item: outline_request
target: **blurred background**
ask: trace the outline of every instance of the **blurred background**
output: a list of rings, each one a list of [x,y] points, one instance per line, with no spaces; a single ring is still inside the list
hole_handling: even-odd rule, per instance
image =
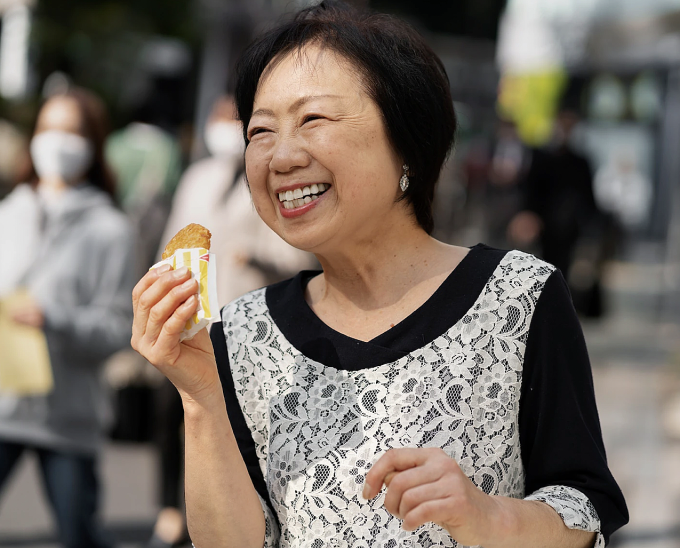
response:
[[[588,341],[602,426],[611,468],[628,501],[631,523],[613,536],[611,546],[668,548],[680,546],[680,0],[368,0],[355,3],[403,17],[417,27],[445,62],[459,119],[458,142],[440,182],[436,203],[436,236],[457,245],[485,244],[528,250],[556,263],[566,275]],[[13,188],[39,106],[47,98],[76,84],[95,91],[108,105],[113,132],[107,144],[107,155],[119,179],[119,200],[144,237],[144,264],[152,263],[182,171],[210,154],[205,131],[216,101],[233,86],[233,70],[240,52],[254,35],[307,2],[288,0],[0,0],[0,199]],[[111,362],[107,374],[118,415],[101,462],[104,525],[121,546],[143,546],[148,541],[159,510],[156,452],[150,441],[153,419],[132,424],[123,417],[153,415],[147,396],[158,379],[130,367],[125,351]],[[23,461],[0,497],[0,546],[57,546],[54,524],[40,489],[36,461],[32,456]],[[158,168],[142,182],[138,174],[125,173],[130,157],[152,140],[156,144]]]

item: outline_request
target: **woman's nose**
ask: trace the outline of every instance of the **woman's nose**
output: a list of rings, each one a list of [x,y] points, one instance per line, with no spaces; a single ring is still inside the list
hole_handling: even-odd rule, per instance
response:
[[[286,173],[296,168],[305,167],[310,164],[310,157],[307,151],[302,148],[295,137],[287,137],[278,139],[273,152],[269,165],[271,172]]]

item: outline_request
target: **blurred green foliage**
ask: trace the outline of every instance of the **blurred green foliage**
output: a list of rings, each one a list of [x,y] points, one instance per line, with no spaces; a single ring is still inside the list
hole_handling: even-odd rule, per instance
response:
[[[114,120],[120,116],[121,98],[131,79],[137,77],[139,52],[150,39],[159,36],[180,39],[195,53],[200,43],[199,25],[194,0],[39,0],[35,9],[31,40],[31,55],[35,72],[35,87],[33,96],[21,103],[0,103],[0,112],[25,129],[32,119],[40,100],[40,95],[45,78],[55,71],[64,71],[76,84],[90,88],[102,96],[111,109]]]

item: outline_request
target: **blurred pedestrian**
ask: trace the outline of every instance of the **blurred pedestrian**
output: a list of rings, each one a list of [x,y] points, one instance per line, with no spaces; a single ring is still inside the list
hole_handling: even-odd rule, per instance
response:
[[[601,285],[605,262],[611,256],[617,235],[610,216],[605,215],[598,206],[594,194],[593,172],[588,158],[574,148],[571,135],[579,121],[577,111],[565,107],[557,115],[553,140],[547,148],[533,150],[526,178],[522,186],[524,197],[524,210],[515,215],[508,228],[508,240],[522,249],[536,249],[542,258],[558,267],[567,279],[575,308],[582,315],[595,318],[602,316],[605,310]]]
[[[242,125],[236,118],[234,99],[230,96],[223,96],[216,100],[206,126],[204,138],[210,156],[191,165],[183,176],[174,197],[172,210],[163,236],[159,256],[165,244],[180,229],[190,223],[200,223],[212,232],[211,249],[217,260],[217,290],[220,307],[247,292],[288,277],[300,270],[314,265],[313,256],[292,247],[267,227],[254,209],[244,174],[244,145]],[[157,392],[156,432],[161,462],[161,507],[150,546],[159,547],[173,545],[181,541],[186,532],[184,513],[180,509],[182,454],[180,435],[183,418],[181,398],[167,379]]]
[[[515,125],[511,120],[502,119],[498,121],[486,178],[485,197],[485,212],[488,241],[490,246],[506,249],[513,246],[508,242],[507,230],[511,221],[523,206],[523,183],[528,163],[526,147],[520,139]]]
[[[606,212],[613,216],[622,227],[629,231],[636,231],[644,227],[649,218],[653,195],[653,186],[651,180],[641,171],[637,154],[634,150],[624,148],[611,155],[607,162],[596,172],[594,182],[594,190],[597,202]]]
[[[45,335],[54,382],[49,393],[23,395],[0,393],[0,487],[4,484],[25,450],[37,452],[45,489],[57,523],[62,544],[69,548],[110,547],[97,519],[100,490],[97,468],[99,451],[110,415],[107,396],[102,380],[102,364],[109,355],[128,345],[132,319],[129,292],[134,284],[133,233],[123,213],[114,204],[114,181],[103,160],[103,145],[108,126],[104,104],[90,92],[76,88],[48,99],[39,112],[22,181],[0,204],[0,298],[25,287],[31,297],[30,304],[10,312],[17,323],[41,329]]]
[[[589,160],[573,147],[570,140],[574,128],[580,119],[575,111],[566,109],[559,112],[556,120],[554,136],[549,147],[533,150],[524,186],[525,192],[524,208],[512,220],[508,229],[510,242],[521,247],[526,247],[534,242],[538,242],[541,257],[556,266],[567,276],[574,257],[576,245],[586,229],[599,219],[599,211],[595,201],[593,189],[593,175]]]
[[[135,112],[131,123],[110,135],[105,144],[106,161],[110,164],[117,179],[117,196],[124,211],[128,214],[138,235],[139,260],[141,271],[145,272],[153,263],[170,210],[170,204],[181,174],[182,154],[178,140],[157,122],[158,115],[152,99],[147,99]]]

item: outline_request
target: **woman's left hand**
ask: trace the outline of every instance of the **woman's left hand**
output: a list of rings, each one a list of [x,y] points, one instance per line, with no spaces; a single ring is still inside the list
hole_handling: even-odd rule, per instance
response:
[[[485,545],[502,534],[503,510],[496,497],[487,495],[472,483],[462,471],[457,463],[442,450],[437,448],[405,448],[390,450],[379,458],[367,474],[363,495],[367,499],[375,497],[380,491],[384,483],[387,487],[384,505],[389,512],[403,521],[402,527],[406,530],[414,530],[427,522],[433,522],[441,526],[457,541],[465,545]]]
[[[14,321],[19,324],[37,328],[42,328],[45,320],[43,311],[42,310],[35,301],[30,300],[22,303],[21,307],[11,312],[11,316]]]

